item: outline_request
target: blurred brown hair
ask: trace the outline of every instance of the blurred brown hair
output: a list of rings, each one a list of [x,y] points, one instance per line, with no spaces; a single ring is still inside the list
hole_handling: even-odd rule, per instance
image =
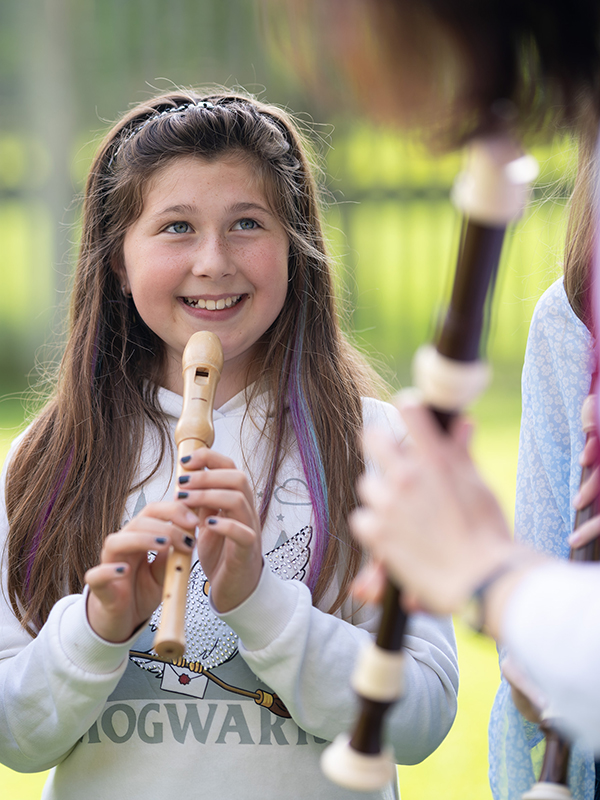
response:
[[[508,107],[513,129],[522,138],[550,134],[558,127],[580,128],[586,109],[600,104],[600,4],[595,0],[511,0],[296,0],[265,0],[279,39],[301,73],[323,96],[327,94],[327,81],[323,81],[323,71],[333,76],[335,91],[327,95],[328,101],[339,102],[341,86],[345,91],[344,103],[351,97],[372,118],[404,127],[420,128],[430,140],[445,147],[455,147],[477,134],[489,132],[503,122]]]

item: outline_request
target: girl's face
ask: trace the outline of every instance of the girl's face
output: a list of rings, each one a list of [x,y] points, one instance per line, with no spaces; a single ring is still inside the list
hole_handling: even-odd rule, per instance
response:
[[[129,227],[124,240],[124,269],[119,276],[132,295],[137,311],[146,324],[166,345],[167,358],[165,387],[182,393],[181,362],[183,350],[190,336],[196,331],[209,330],[218,335],[223,345],[225,364],[216,401],[218,406],[244,388],[245,368],[252,356],[257,341],[277,318],[284,304],[288,283],[288,237],[281,223],[270,209],[265,192],[251,165],[234,156],[210,161],[193,157],[183,157],[171,161],[155,175],[146,188],[142,215]]]

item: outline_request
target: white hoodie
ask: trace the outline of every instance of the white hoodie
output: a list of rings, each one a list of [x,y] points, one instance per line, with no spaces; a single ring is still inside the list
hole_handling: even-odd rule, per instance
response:
[[[304,798],[333,800],[356,796],[328,782],[321,773],[318,759],[327,742],[351,728],[358,704],[348,682],[359,650],[377,629],[377,611],[348,601],[334,616],[315,608],[304,582],[311,551],[313,514],[298,451],[285,456],[262,535],[265,565],[258,588],[242,605],[219,618],[213,613],[200,564],[194,564],[188,596],[186,659],[190,666],[179,668],[156,661],[151,651],[156,614],[141,634],[125,644],[111,644],[100,639],[87,624],[84,595],[69,595],[58,602],[35,640],[22,629],[5,600],[0,601],[0,761],[17,771],[30,772],[53,768],[43,794],[44,800],[116,800],[171,797],[269,799]],[[411,619],[406,642],[406,694],[388,715],[388,737],[400,764],[420,762],[440,744],[455,718],[458,681],[457,660],[451,621],[418,614]],[[263,448],[255,425],[244,418],[245,398],[243,391],[214,413],[215,449],[252,474],[259,505]],[[172,498],[174,489],[173,469],[168,458],[159,471],[128,499],[125,518],[133,517],[146,503]],[[400,431],[395,408],[368,398],[363,402],[365,422]],[[157,431],[147,431],[138,477],[147,476],[156,462]],[[182,397],[161,389],[159,399],[172,430],[181,412]],[[361,795],[366,798],[394,798],[398,788],[390,787],[380,793]],[[7,521],[2,490],[0,537],[7,539]],[[332,586],[322,604],[325,609],[338,587]]]

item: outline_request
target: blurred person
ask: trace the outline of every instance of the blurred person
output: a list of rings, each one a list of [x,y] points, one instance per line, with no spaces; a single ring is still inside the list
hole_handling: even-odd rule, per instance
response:
[[[400,399],[400,408],[411,442],[400,448],[378,430],[365,433],[365,450],[381,469],[381,476],[362,478],[358,491],[364,506],[352,514],[351,524],[354,534],[405,590],[408,606],[444,614],[461,610],[473,597],[480,605],[482,629],[509,648],[522,684],[539,708],[549,704],[567,732],[600,753],[600,639],[595,621],[600,610],[600,565],[566,563],[514,542],[496,499],[478,473],[467,450],[472,427],[463,418],[456,421],[450,436],[444,434],[420,400],[408,393]],[[358,577],[356,591],[359,598],[375,600],[382,589],[383,571],[374,569]],[[600,533],[600,518],[595,517],[580,530],[588,538]],[[586,449],[584,462],[596,456]]]
[[[579,454],[584,443],[579,414],[591,381],[593,318],[591,312],[592,200],[597,182],[596,144],[600,109],[600,6],[591,0],[580,0],[568,5],[563,2],[479,3],[457,0],[333,0],[313,2],[299,0],[291,4],[296,23],[289,32],[290,51],[300,53],[299,65],[308,81],[321,80],[319,90],[331,103],[342,95],[359,114],[421,134],[436,150],[458,147],[479,136],[504,133],[524,142],[549,138],[569,130],[579,138],[580,163],[574,200],[571,207],[564,276],[541,299],[533,319],[524,368],[523,423],[520,444],[516,536],[554,555],[567,556],[570,542],[579,547],[595,532],[589,527],[571,538],[573,515],[571,506],[580,476]],[[494,708],[491,724],[491,784],[496,800],[515,799],[534,782],[530,752],[540,741],[539,731],[518,713],[504,680]],[[576,749],[571,764],[571,783],[576,800],[588,800],[600,794],[592,756]],[[323,68],[329,71],[336,93],[322,89]],[[303,32],[309,24],[319,45],[311,48]],[[520,706],[524,699],[515,693]]]
[[[581,418],[584,401],[590,390],[597,356],[594,346],[594,320],[591,289],[593,188],[596,178],[594,157],[594,130],[586,137],[580,136],[580,166],[570,208],[564,260],[564,277],[555,282],[538,301],[531,321],[522,376],[522,408],[514,527],[516,540],[555,557],[568,558],[571,548],[581,547],[595,534],[589,526],[574,532],[575,509],[586,507],[596,479],[580,492],[581,468],[580,455],[586,442]],[[503,674],[490,719],[490,781],[495,799],[517,800],[533,783],[540,764],[539,744],[544,734],[535,722],[522,715],[522,698],[514,692]],[[589,800],[600,796],[600,782],[592,753],[576,741],[570,754],[568,784],[575,800]],[[500,654],[504,674],[510,666],[504,649]]]

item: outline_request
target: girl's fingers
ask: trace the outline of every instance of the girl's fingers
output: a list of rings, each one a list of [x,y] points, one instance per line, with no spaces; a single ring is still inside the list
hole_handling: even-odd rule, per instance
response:
[[[122,563],[103,563],[87,571],[84,576],[84,582],[89,586],[90,590],[97,594],[102,599],[106,599],[107,594],[112,594],[110,587],[116,582],[123,582],[128,578],[130,567],[126,562]]]
[[[208,469],[209,470],[221,469],[226,470],[236,470],[235,463],[229,458],[209,448],[204,447],[196,450],[190,455],[179,460],[186,471],[191,472]]]
[[[180,476],[178,480],[178,488],[193,489],[205,489],[220,488],[239,491],[251,494],[251,490],[247,479],[244,473],[236,469],[207,469],[193,471]]]
[[[600,516],[596,516],[581,525],[569,536],[568,541],[570,548],[577,549],[587,544],[597,538],[600,534]]]
[[[107,641],[114,642],[123,642],[128,640],[134,632],[149,616],[160,600],[160,586],[155,584],[150,599],[147,597],[141,601],[136,596],[135,584],[137,571],[129,563],[102,563],[85,574],[85,581],[89,588],[86,611],[89,624],[98,636]]]
[[[257,539],[256,531],[251,527],[243,524],[236,520],[217,516],[210,516],[205,520],[205,524],[201,532],[207,532],[214,533],[229,539],[241,548],[250,548],[256,543]]]
[[[210,505],[210,500],[196,492],[205,492],[213,490],[229,491],[243,496],[248,507],[254,508],[254,498],[252,489],[245,474],[236,469],[219,469],[196,471],[180,476],[176,490],[176,499],[184,501],[189,508],[200,507],[223,508],[223,505]]]
[[[191,509],[184,505],[175,501],[170,502],[164,501],[149,504],[124,527],[128,529],[132,526],[138,528],[146,524],[145,520],[149,519],[171,523],[187,530],[193,530],[199,523],[198,517]]]
[[[581,466],[591,466],[597,462],[599,453],[599,441],[597,436],[595,433],[588,436],[582,453],[579,460]]]
[[[151,504],[147,506],[118,532],[108,535],[103,544],[100,564],[87,572],[85,578],[90,590],[87,605],[88,620],[95,632],[103,639],[115,642],[126,641],[140,624],[149,617],[160,601],[160,590],[168,554],[172,547],[189,555],[195,546],[195,529],[199,522],[198,517],[181,503],[174,501]],[[149,559],[148,555],[152,550],[154,559]]]
[[[201,509],[204,515],[215,515],[220,510],[222,515],[230,516],[243,524],[258,530],[259,523],[254,504],[253,491],[245,474],[236,468],[234,463],[228,458],[205,448],[201,448],[194,453],[184,465],[187,472],[179,477],[176,489],[176,499],[189,508]]]
[[[580,487],[573,501],[574,507],[579,510],[588,507],[595,500],[599,493],[600,489],[600,470],[596,467]]]
[[[129,557],[147,553],[151,550],[158,551],[169,548],[170,540],[167,535],[158,535],[125,530],[107,536],[103,545],[101,559],[101,563],[112,563],[124,561]]]
[[[214,515],[220,508],[222,516],[228,516],[247,526],[257,529],[258,525],[258,519],[253,505],[243,493],[237,491],[225,489],[211,489],[207,490],[186,490],[179,493],[179,500],[192,508],[209,509],[209,515]]]
[[[206,525],[200,530],[198,544],[199,556],[211,585],[211,597],[215,608],[224,613],[238,606],[246,600],[258,585],[263,566],[259,535],[251,528],[232,519],[217,517],[211,517],[206,520]]]
[[[112,563],[124,561],[128,558],[142,555],[146,556],[149,551],[166,554],[170,546],[182,552],[188,553],[194,548],[195,538],[188,531],[167,523],[163,523],[155,532],[138,532],[130,528],[107,536],[103,546],[101,558],[102,563]]]

